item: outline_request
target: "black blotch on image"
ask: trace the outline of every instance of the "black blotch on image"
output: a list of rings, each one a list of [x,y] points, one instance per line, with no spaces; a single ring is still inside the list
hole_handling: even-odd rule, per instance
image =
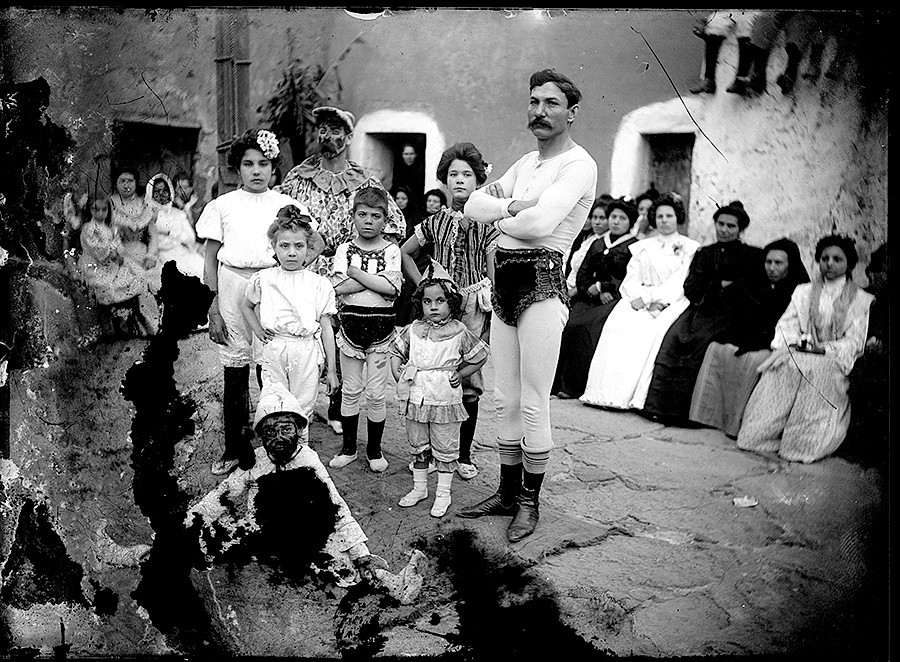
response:
[[[170,260],[162,269],[160,296],[163,312],[159,333],[151,339],[142,356],[126,373],[122,386],[123,396],[136,406],[131,428],[133,479],[133,491],[136,504],[148,519],[155,534],[150,555],[141,565],[141,579],[132,596],[147,612],[153,625],[167,637],[170,645],[189,655],[227,655],[234,654],[233,647],[213,626],[202,599],[191,582],[192,567],[202,567],[204,562],[196,532],[183,526],[190,498],[180,489],[174,471],[175,446],[184,438],[194,432],[193,416],[198,406],[192,399],[179,393],[174,378],[174,365],[179,355],[178,340],[205,321],[208,308],[214,295],[198,279],[181,274]]]
[[[114,591],[105,587],[101,587],[98,581],[92,578],[89,581],[95,592],[93,603],[95,613],[100,616],[109,616],[114,615],[117,610],[119,598],[118,594]]]
[[[316,475],[312,468],[303,467],[284,471],[278,471],[261,477],[258,481],[258,492],[255,499],[256,520],[260,530],[247,536],[245,544],[259,559],[267,561],[291,581],[299,582],[309,577],[312,564],[322,566],[329,560],[324,551],[328,538],[335,530],[338,508],[331,500],[329,489]]]
[[[606,659],[614,656],[607,651],[598,651],[562,620],[556,592],[551,584],[532,571],[508,549],[494,550],[479,542],[472,530],[458,529],[446,534],[420,540],[415,544],[434,561],[436,570],[450,575],[455,592],[459,622],[459,634],[452,642],[462,646],[462,659],[583,660]]]

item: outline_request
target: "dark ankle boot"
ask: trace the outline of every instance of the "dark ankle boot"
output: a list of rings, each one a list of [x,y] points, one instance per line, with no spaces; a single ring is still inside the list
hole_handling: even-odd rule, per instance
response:
[[[766,51],[751,43],[750,38],[739,38],[739,60],[735,80],[726,92],[744,95],[760,93],[765,90],[766,80]]]
[[[506,516],[513,515],[515,511],[517,499],[522,487],[522,464],[508,465],[500,464],[500,484],[496,493],[471,507],[462,509],[457,511],[457,516],[464,518],[476,518],[491,515],[502,515]]]
[[[479,398],[469,401],[463,401],[463,405],[468,415],[468,419],[462,422],[460,428],[460,444],[459,457],[458,461],[469,464],[471,463],[471,449],[477,424],[479,405]]]
[[[342,421],[342,416],[340,412],[342,397],[342,393],[340,387],[336,392],[329,397],[329,405],[327,415],[329,421]]]
[[[223,415],[224,419],[225,449],[222,459],[229,460],[238,459],[240,468],[245,470],[253,467],[255,460],[251,439],[248,427],[249,403],[249,365],[240,367],[224,367],[224,374]]]
[[[388,462],[383,456],[381,447],[383,434],[385,426],[385,420],[379,421],[374,421],[367,419],[367,445],[366,452],[370,469],[378,474],[385,471],[388,466]]]
[[[385,420],[379,421],[374,421],[367,419],[367,457],[370,459],[376,459],[382,457],[382,452],[381,447],[383,434],[385,426]]]
[[[358,430],[359,414],[353,415],[341,415],[341,419],[343,428],[342,439],[343,437],[341,455],[354,455],[357,451],[357,434]]]
[[[796,82],[799,65],[802,55],[802,53],[797,45],[790,42],[784,47],[788,57],[788,61],[784,72],[778,78],[776,82],[784,95],[789,94]]]
[[[824,53],[825,44],[821,43],[817,43],[812,46],[806,69],[803,75],[803,79],[816,80],[819,76],[821,72],[821,67],[822,57]]]
[[[539,520],[539,495],[544,473],[535,474],[524,471],[523,476],[523,485],[517,500],[517,510],[507,530],[507,537],[510,542],[517,542],[532,534]]]
[[[713,93],[716,91],[715,75],[720,47],[724,40],[722,36],[708,35],[704,36],[705,48],[705,54],[704,75],[699,84],[690,90],[692,94]]]

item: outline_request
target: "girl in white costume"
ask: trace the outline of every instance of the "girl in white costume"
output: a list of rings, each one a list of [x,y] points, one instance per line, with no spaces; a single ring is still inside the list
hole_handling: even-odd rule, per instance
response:
[[[340,387],[336,367],[335,343],[331,317],[337,314],[334,289],[328,279],[302,266],[307,260],[309,243],[312,237],[311,218],[291,204],[281,209],[267,233],[280,265],[259,271],[250,278],[242,310],[254,333],[264,344],[262,352],[262,374],[263,388],[269,382],[277,382],[287,388],[298,401],[301,413],[307,420],[311,419],[323,365],[327,366],[328,395]],[[304,428],[304,442],[309,429]]]
[[[431,516],[442,517],[451,503],[450,492],[452,477],[458,466],[461,424],[469,416],[463,404],[462,380],[479,370],[488,359],[489,347],[461,321],[463,314],[463,296],[444,269],[438,265],[421,281],[412,297],[415,320],[398,333],[393,342],[391,369],[398,384],[397,395],[406,424],[407,437],[413,457],[413,489],[398,502],[401,507],[412,506],[428,497],[427,480],[429,464],[432,459],[438,475],[436,498],[431,511]]]

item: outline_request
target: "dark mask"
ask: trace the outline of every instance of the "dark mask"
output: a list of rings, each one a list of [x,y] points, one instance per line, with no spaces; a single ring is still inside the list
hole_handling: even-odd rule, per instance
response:
[[[282,466],[288,463],[297,453],[301,444],[301,429],[298,425],[295,415],[290,413],[283,413],[269,416],[260,424],[259,433],[262,440],[262,444],[269,458],[277,465]]]

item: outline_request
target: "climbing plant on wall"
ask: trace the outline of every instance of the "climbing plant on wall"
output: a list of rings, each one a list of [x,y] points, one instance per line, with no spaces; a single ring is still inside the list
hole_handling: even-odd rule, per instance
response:
[[[262,106],[257,109],[269,123],[272,131],[281,138],[286,138],[289,143],[294,163],[298,163],[313,152],[316,139],[312,110],[321,105],[339,105],[342,89],[338,75],[326,76],[330,70],[323,69],[320,65],[306,64],[301,59],[294,59],[285,69],[274,95]]]

